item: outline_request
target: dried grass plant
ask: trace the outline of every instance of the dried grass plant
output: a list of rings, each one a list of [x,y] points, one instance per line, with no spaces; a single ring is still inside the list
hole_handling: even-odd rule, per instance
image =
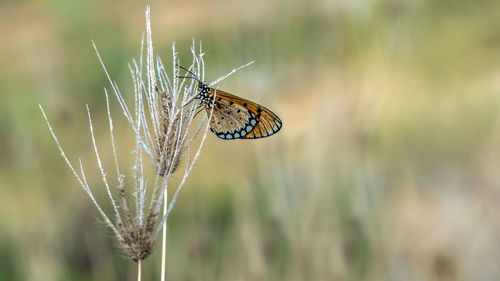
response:
[[[94,128],[89,106],[86,106],[89,121],[91,138],[101,178],[112,206],[113,216],[106,214],[94,195],[87,181],[82,161],[78,159],[78,165],[72,164],[63,149],[41,105],[40,108],[53,138],[64,160],[99,212],[105,223],[111,230],[119,246],[129,258],[138,263],[138,280],[141,280],[141,262],[151,254],[158,236],[162,230],[162,247],[161,280],[165,280],[166,226],[168,215],[172,210],[186,181],[199,157],[208,132],[210,114],[205,114],[201,123],[197,126],[193,120],[200,105],[195,102],[190,102],[197,94],[193,80],[179,79],[179,62],[174,43],[172,47],[173,74],[169,77],[160,57],[154,58],[149,5],[146,9],[146,39],[142,41],[140,60],[133,60],[129,66],[134,86],[134,106],[130,109],[124,97],[108,72],[94,42],[92,43],[100,62],[111,85],[112,92],[132,130],[135,139],[134,158],[131,175],[124,174],[119,165],[116,141],[114,134],[108,91],[104,88],[114,165],[116,186],[112,186],[111,182],[102,162],[94,132]],[[196,49],[194,39],[191,47],[192,61],[188,69],[202,79],[205,75],[203,56],[201,45]],[[168,195],[169,180],[173,173],[179,170],[184,167],[182,178],[169,202]],[[150,160],[156,171],[153,178],[145,173],[145,167]],[[231,71],[210,84],[212,86],[248,64]],[[134,201],[134,212],[130,209],[129,200]],[[201,141],[194,140],[201,137]],[[147,196],[148,189],[151,195]]]

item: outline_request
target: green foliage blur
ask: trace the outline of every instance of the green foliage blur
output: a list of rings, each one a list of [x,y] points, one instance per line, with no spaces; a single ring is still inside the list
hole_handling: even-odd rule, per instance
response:
[[[173,41],[183,60],[190,60],[189,49],[193,37],[204,45],[208,81],[252,60],[257,62],[220,83],[219,88],[266,105],[280,116],[285,127],[276,136],[254,141],[223,141],[210,134],[200,159],[168,221],[167,280],[500,280],[500,233],[500,0],[425,0],[376,0],[370,1],[330,0],[184,1],[151,1],[151,16],[155,51],[168,65]],[[135,280],[136,266],[120,253],[95,209],[62,160],[37,107],[43,105],[69,158],[75,162],[81,156],[87,168],[88,180],[101,204],[110,208],[95,164],[85,107],[88,102],[97,125],[97,141],[107,145],[104,87],[110,88],[89,41],[94,40],[109,71],[126,97],[133,87],[127,64],[139,57],[141,37],[145,30],[145,1],[24,0],[0,1],[0,280]],[[143,280],[159,280],[160,252],[158,248],[143,264]],[[117,134],[125,136],[131,132],[117,104],[112,102]],[[121,150],[122,167],[130,167],[130,151]],[[103,161],[111,168],[111,157]]]

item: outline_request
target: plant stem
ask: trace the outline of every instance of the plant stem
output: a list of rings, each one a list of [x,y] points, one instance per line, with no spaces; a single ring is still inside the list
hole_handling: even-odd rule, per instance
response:
[[[165,281],[165,276],[166,256],[166,235],[167,227],[167,223],[166,220],[163,226],[162,241],[162,250],[161,269],[161,281]],[[164,199],[164,205],[163,216],[167,215],[168,206],[167,197],[168,193],[167,192],[168,188],[165,188]]]
[[[142,260],[138,260],[138,275],[137,280],[140,281],[141,281],[141,276],[142,278],[141,273],[142,271],[141,266]]]

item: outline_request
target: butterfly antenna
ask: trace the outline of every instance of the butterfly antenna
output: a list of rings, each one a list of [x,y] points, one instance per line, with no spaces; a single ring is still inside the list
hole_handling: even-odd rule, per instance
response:
[[[177,78],[183,78],[196,79],[195,77],[189,76],[177,76]]]
[[[193,72],[178,64],[176,64],[176,66],[186,71],[194,77],[186,77],[188,76],[180,77],[179,75],[179,78],[189,78],[194,79],[198,81],[201,81]]]

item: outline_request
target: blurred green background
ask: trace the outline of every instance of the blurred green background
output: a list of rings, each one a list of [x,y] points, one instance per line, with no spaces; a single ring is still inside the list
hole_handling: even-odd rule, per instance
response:
[[[151,1],[153,38],[156,54],[169,61],[173,41],[183,60],[188,61],[192,37],[202,41],[206,54],[207,80],[212,80],[253,59],[257,63],[222,82],[220,88],[266,105],[280,116],[285,126],[276,136],[255,141],[223,141],[210,134],[201,156],[168,222],[167,280],[500,280],[500,238],[500,0],[463,1],[356,0],[188,1]],[[81,156],[89,168],[88,179],[100,203],[110,208],[96,169],[85,111],[88,102],[96,119],[105,118],[104,87],[110,88],[89,41],[94,39],[112,76],[126,97],[131,97],[132,83],[126,63],[139,56],[141,35],[145,30],[144,1],[24,0],[0,1],[0,280],[135,280],[136,266],[121,255],[88,198],[62,160],[36,105],[42,103],[71,161]],[[159,280],[159,249],[144,262],[143,280]],[[118,136],[131,132],[113,101]],[[97,142],[107,140],[105,121],[97,127]],[[130,167],[126,150],[121,167]],[[105,165],[112,167],[109,157]]]

